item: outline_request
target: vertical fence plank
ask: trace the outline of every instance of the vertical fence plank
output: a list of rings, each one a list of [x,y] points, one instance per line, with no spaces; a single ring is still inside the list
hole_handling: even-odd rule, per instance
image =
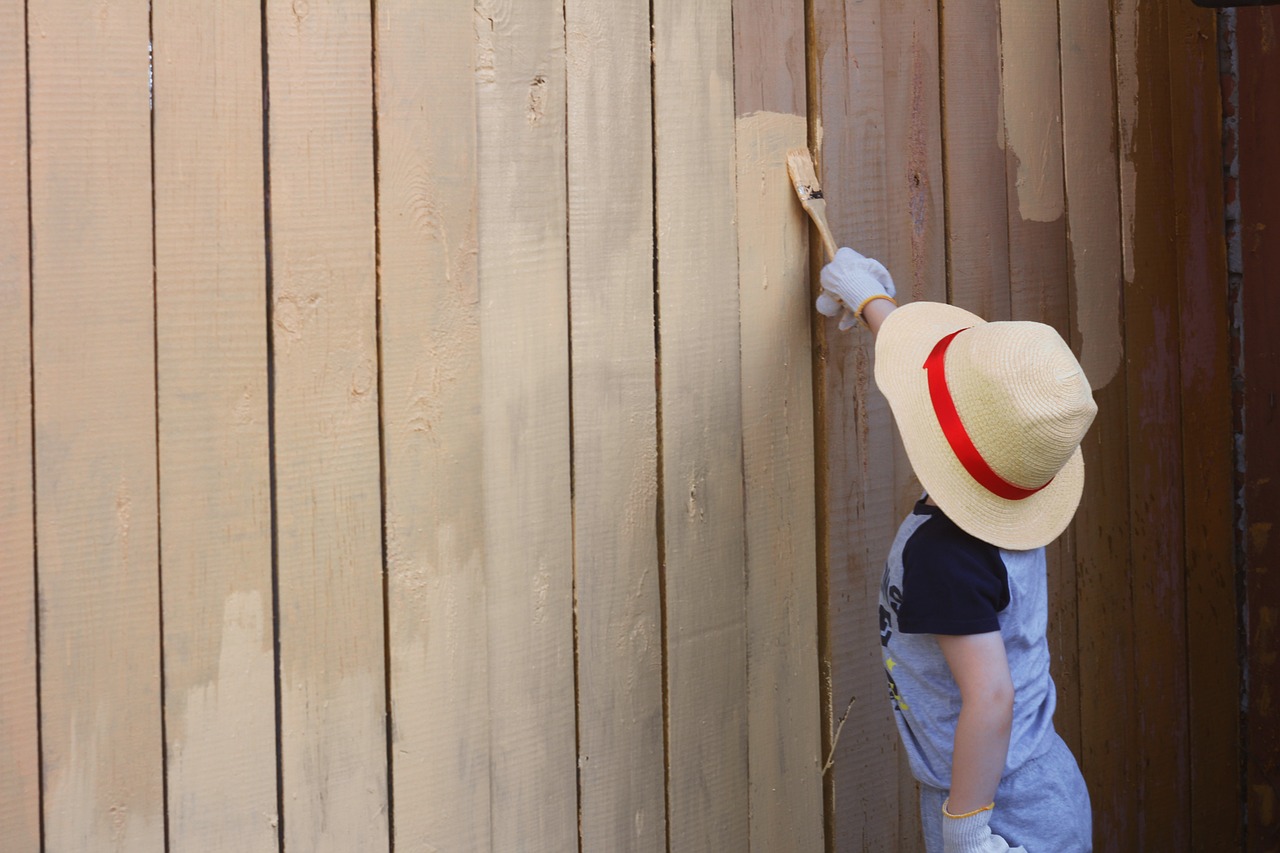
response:
[[[1068,300],[1063,133],[1058,10],[1054,4],[1023,0],[1002,0],[1000,9],[1002,89],[1006,167],[1011,318],[1018,320],[1032,320],[1052,325],[1067,341],[1071,339]],[[1049,611],[1048,638],[1057,693],[1056,726],[1069,745],[1079,744],[1079,689],[1076,616],[1076,574],[1072,534],[1070,529],[1047,546]]]
[[[748,849],[746,632],[737,264],[734,193],[734,125],[731,3],[727,0],[695,4],[674,0],[657,0],[654,5],[656,189],[660,338],[659,353],[666,623],[670,850]]]
[[[285,848],[322,851],[387,849],[388,834],[377,388],[378,360],[375,320],[374,212],[370,6],[364,2],[321,4],[270,2],[266,14],[269,80],[271,277],[278,583],[280,709],[284,834]]]
[[[1173,183],[1180,307],[1181,407],[1185,530],[1189,721],[1190,849],[1239,849],[1242,829],[1237,817],[1243,792],[1240,787],[1239,706],[1231,699],[1240,693],[1234,533],[1233,415],[1230,384],[1227,267],[1222,190],[1222,112],[1220,100],[1215,12],[1176,2],[1168,5]]]
[[[481,0],[477,7],[478,60],[477,75],[479,202],[479,286],[481,291],[485,548],[491,666],[489,684],[492,731],[493,848],[569,851],[577,842],[570,476],[568,314],[567,309],[564,20],[561,2],[518,3]]]
[[[1239,188],[1241,241],[1244,386],[1245,471],[1243,489],[1249,528],[1244,531],[1248,682],[1250,686],[1247,709],[1247,849],[1252,853],[1280,848],[1280,704],[1277,700],[1280,669],[1280,537],[1275,529],[1276,508],[1280,505],[1280,446],[1275,439],[1279,426],[1275,407],[1280,390],[1280,299],[1276,299],[1275,278],[1280,258],[1280,170],[1274,153],[1280,149],[1280,115],[1275,108],[1275,83],[1280,77],[1280,50],[1276,50],[1276,34],[1280,27],[1280,9],[1239,9],[1236,13],[1239,78]]]
[[[1176,254],[1172,250],[1176,236],[1169,183],[1172,168],[1167,29],[1163,7],[1125,0],[1114,4],[1121,166],[1122,233],[1124,245],[1129,445],[1131,578],[1133,583],[1135,676],[1129,688],[1137,691],[1138,738],[1132,747],[1140,750],[1135,809],[1120,814],[1104,813],[1101,829],[1117,828],[1111,822],[1136,817],[1135,836],[1104,835],[1105,849],[1186,849],[1189,844],[1188,723],[1185,560],[1184,556],[1179,369],[1179,315]]]
[[[29,2],[30,49],[34,405],[41,617],[41,674],[46,846],[52,850],[162,850],[164,829],[157,533],[150,134],[148,99],[148,21],[146,4],[100,6],[91,14],[65,3]]]
[[[154,4],[157,389],[164,601],[165,689],[170,850],[276,850],[274,640],[271,565],[263,187],[260,7],[255,3]]]
[[[871,382],[873,341],[864,331],[838,332],[832,322],[825,323],[828,343],[823,374],[828,492],[820,497],[827,510],[828,639],[833,730],[840,729],[832,757],[830,828],[835,850],[898,850],[899,786],[882,782],[898,779],[900,749],[884,690],[884,677],[874,613],[885,558],[895,525],[892,421],[887,405]],[[873,257],[887,258],[890,242],[885,211],[884,64],[880,34],[880,3],[848,4],[834,0],[819,0],[813,6],[812,25],[816,70],[813,104],[822,133],[819,154],[820,175],[836,240]]]
[[[1076,549],[1080,725],[1079,756],[1094,806],[1095,838],[1131,837],[1137,768],[1132,756],[1137,739],[1137,704],[1131,688],[1134,679],[1133,618],[1129,565],[1129,505],[1126,371],[1120,369],[1124,358],[1121,242],[1113,52],[1109,3],[1104,0],[1060,3],[1064,170],[1068,215],[1069,249],[1068,268],[1072,345],[1093,388],[1099,414],[1082,445],[1086,467],[1085,489],[1073,527]]]
[[[947,196],[947,246],[950,302],[992,322],[1010,318],[1010,294],[1007,196],[1005,190],[1006,161],[1003,121],[1003,95],[1000,60],[1000,0],[948,0],[941,7],[943,107]]]
[[[479,296],[476,277],[476,201],[474,11],[471,1],[428,4],[385,0],[376,5],[382,398],[384,442],[393,791],[403,792],[393,819],[396,846],[409,850],[484,850],[490,847],[489,671],[483,550],[482,429],[475,421],[481,404]]]
[[[818,675],[812,385],[807,243],[808,220],[796,203],[785,164],[788,149],[807,146],[805,72],[805,25],[803,7],[774,0],[735,0],[733,9],[737,171],[738,253],[742,347],[742,404],[747,573],[747,638],[750,843],[754,851],[823,849],[822,763]]]
[[[565,4],[567,43],[569,226],[572,338],[575,570],[578,649],[579,754],[581,849],[585,851],[666,851],[661,612],[657,536],[657,473],[653,258],[653,175],[649,0],[571,0]]]
[[[28,177],[26,79],[25,4],[11,3],[0,8],[0,485],[0,766],[7,769],[0,777],[0,835],[14,851],[37,851],[40,846],[40,813],[34,550],[31,413],[30,268],[28,229]]]

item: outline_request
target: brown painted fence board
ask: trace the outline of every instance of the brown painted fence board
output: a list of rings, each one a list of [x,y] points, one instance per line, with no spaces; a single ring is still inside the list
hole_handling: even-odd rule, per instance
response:
[[[667,850],[662,663],[663,655],[658,545],[657,393],[655,371],[653,172],[649,0],[572,0],[566,4],[568,113],[569,249],[573,392],[574,536],[577,627],[578,745],[581,849],[585,851],[663,851]]]
[[[284,847],[311,850],[387,849],[388,818],[378,413],[372,118],[369,5],[358,4],[269,3],[266,10],[269,98],[272,365],[274,374],[274,415],[282,799]]]
[[[45,845],[51,850],[163,850],[164,828],[157,525],[150,133],[147,80],[148,19],[145,4],[103,7],[91,15],[66,3],[29,2],[29,29],[33,326],[37,536],[39,557],[41,712]]]
[[[0,765],[8,769],[0,777],[0,835],[18,851],[40,849],[40,789],[37,682],[34,512],[32,475],[30,282],[26,84],[25,5],[12,3],[0,8]]]
[[[810,343],[811,305],[808,286],[807,220],[796,203],[786,167],[787,151],[807,146],[803,8],[773,0],[736,0],[733,8],[739,274],[747,589],[748,729],[750,840],[752,850],[820,850],[823,845],[823,798],[820,720],[816,701],[818,680],[813,406]]]
[[[157,378],[161,543],[164,588],[165,704],[170,850],[276,850],[278,843],[277,777],[274,756],[276,747],[266,327],[260,10],[257,4],[153,5],[154,42]]]
[[[669,845],[672,853],[706,849],[748,850],[746,595],[737,271],[731,4],[729,0],[692,4],[677,0],[659,0],[653,6],[656,201],[660,395],[660,425],[668,738]]]
[[[375,21],[376,63],[381,373],[381,413],[383,438],[392,791],[402,797],[393,815],[394,844],[401,850],[486,850],[491,846],[488,628],[484,571],[483,432],[474,422],[481,404],[480,313],[477,268],[474,10],[470,3],[379,2]]]
[[[562,2],[482,2],[477,9],[477,76],[481,338],[485,548],[489,627],[493,847],[497,849],[568,850],[577,838],[570,472],[564,26]]]

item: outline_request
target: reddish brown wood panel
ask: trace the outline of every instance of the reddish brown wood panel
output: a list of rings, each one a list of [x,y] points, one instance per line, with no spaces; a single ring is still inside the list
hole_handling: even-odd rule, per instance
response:
[[[1215,13],[1184,3],[1170,3],[1168,35],[1172,157],[1171,190],[1176,221],[1179,292],[1185,537],[1191,850],[1238,848],[1241,828],[1234,818],[1239,812],[1239,711],[1234,698],[1238,693],[1237,614],[1234,553],[1231,388],[1228,362],[1227,267],[1221,176],[1221,114]]]
[[[1246,592],[1248,603],[1248,700],[1247,739],[1248,851],[1280,849],[1280,570],[1280,540],[1272,529],[1280,506],[1280,450],[1276,402],[1280,394],[1280,303],[1276,291],[1280,254],[1280,142],[1280,112],[1276,108],[1275,86],[1280,79],[1280,51],[1276,36],[1280,23],[1280,9],[1238,9],[1237,28],[1239,71],[1239,148],[1243,286],[1246,466],[1244,487],[1248,525],[1246,533]]]
[[[1134,691],[1138,741],[1133,747],[1140,750],[1136,811],[1130,814],[1103,813],[1099,822],[1098,845],[1103,850],[1185,850],[1189,844],[1188,725],[1185,611],[1186,607],[1182,485],[1179,326],[1175,227],[1167,180],[1173,169],[1170,129],[1175,118],[1171,113],[1166,19],[1163,7],[1126,0],[1115,5],[1122,186],[1122,218],[1125,231],[1125,331],[1127,342],[1130,504],[1130,574],[1133,586],[1134,680],[1121,688]],[[1131,820],[1136,823],[1132,833],[1108,834]]]

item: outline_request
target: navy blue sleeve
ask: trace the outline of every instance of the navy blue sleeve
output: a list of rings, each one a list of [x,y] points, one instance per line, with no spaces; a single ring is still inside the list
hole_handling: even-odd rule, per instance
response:
[[[904,548],[902,601],[899,613],[899,630],[905,633],[924,633],[950,635],[971,635],[999,631],[998,613],[1008,606],[1010,599],[1007,570],[996,547],[978,540],[962,531],[946,518],[936,518],[921,526]]]

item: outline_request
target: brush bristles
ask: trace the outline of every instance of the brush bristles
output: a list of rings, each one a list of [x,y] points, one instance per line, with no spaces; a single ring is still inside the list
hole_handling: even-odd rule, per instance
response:
[[[797,193],[802,200],[823,198],[823,196],[811,155],[808,149],[798,148],[787,152],[787,165],[788,171]]]

